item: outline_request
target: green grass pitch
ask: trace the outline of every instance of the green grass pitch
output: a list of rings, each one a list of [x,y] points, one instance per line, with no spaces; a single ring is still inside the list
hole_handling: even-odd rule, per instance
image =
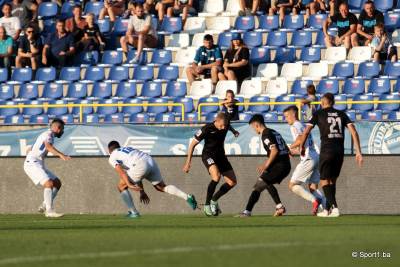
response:
[[[287,216],[276,218],[269,216],[255,216],[251,218],[235,218],[227,215],[216,218],[209,218],[201,216],[177,215],[146,215],[138,219],[127,219],[121,216],[103,215],[68,215],[60,219],[47,219],[39,215],[0,215],[0,266],[42,266],[75,266],[143,266],[147,267],[174,266],[194,267],[199,266],[243,266],[247,267],[262,266],[266,267],[285,266],[400,266],[400,216],[384,216],[350,215],[337,218],[318,218],[310,216]],[[364,258],[374,254],[362,254],[376,252],[374,258]],[[352,257],[355,252],[357,257]]]

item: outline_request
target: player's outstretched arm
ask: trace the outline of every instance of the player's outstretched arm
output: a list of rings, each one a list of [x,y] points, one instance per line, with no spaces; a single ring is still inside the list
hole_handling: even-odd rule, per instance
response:
[[[275,160],[277,157],[279,153],[278,148],[277,150],[276,146],[272,146],[270,150],[270,155],[266,161],[261,165],[257,168],[257,170],[259,174],[263,173],[264,171],[268,169]]]
[[[231,124],[229,125],[229,129],[235,137],[238,137],[240,134],[236,129],[235,130]]]
[[[353,124],[349,124],[347,127],[351,134],[356,151],[356,161],[361,168],[363,161],[363,160],[361,148],[359,135],[354,125]]]
[[[186,161],[184,166],[183,169],[184,172],[187,173],[189,172],[191,166],[191,162],[193,155],[194,150],[197,145],[199,142],[195,139],[193,139],[190,144],[189,147]]]
[[[46,149],[54,155],[59,157],[60,158],[65,161],[71,159],[71,157],[64,154],[56,149],[53,145],[53,144],[46,142],[45,141],[45,145]]]
[[[118,174],[128,187],[129,188],[135,191],[138,191],[143,190],[143,187],[141,187],[137,185],[132,184],[129,179],[125,171],[121,166],[122,165],[117,165],[116,164],[115,169]]]

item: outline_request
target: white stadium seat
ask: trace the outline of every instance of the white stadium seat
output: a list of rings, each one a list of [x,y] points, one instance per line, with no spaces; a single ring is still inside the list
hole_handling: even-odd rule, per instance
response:
[[[274,80],[272,80],[268,81],[266,88],[266,93],[269,97],[274,98],[275,98],[280,95],[285,94],[289,93],[288,92],[287,80],[286,79],[282,77],[279,77]]]
[[[237,16],[239,11],[240,11],[240,6],[239,1],[241,0],[228,0],[226,10],[227,11],[223,13],[223,15],[232,16]]]
[[[333,64],[337,62],[346,60],[346,54],[347,56],[346,48],[344,47],[328,47],[325,52],[324,60],[329,61],[327,62]]]
[[[371,47],[367,46],[357,46],[359,47],[355,47],[351,48],[347,59],[353,62],[358,63],[371,60],[372,54],[372,52]]]
[[[230,29],[231,25],[230,24],[230,17],[222,16],[217,16],[215,17],[211,17],[206,20],[206,25],[207,31],[216,32],[214,33],[219,33]]]
[[[221,80],[217,83],[215,93],[219,99],[224,99],[227,90],[232,90],[236,95],[237,93],[237,82],[234,80]]]
[[[317,63],[313,63],[309,64],[308,69],[306,72],[306,73],[305,77],[302,78],[305,80],[319,80],[323,77],[329,76],[328,75],[328,63],[326,62],[319,62]]]
[[[260,77],[261,79],[265,81],[269,80],[278,76],[278,65],[275,63],[268,63],[264,64],[261,64],[259,65],[257,70],[256,77]]]
[[[203,17],[188,17],[185,23],[184,28],[183,30],[188,33],[191,34],[200,33],[205,31],[206,27],[205,18]]]
[[[289,81],[293,81],[302,76],[303,66],[301,63],[285,63],[282,68],[281,70],[281,74],[280,76],[285,78]]]
[[[189,46],[190,44],[190,37],[188,33],[176,33],[171,35],[170,35],[168,43],[166,46],[166,49],[174,50],[178,50],[181,48],[185,48]]]
[[[200,98],[204,96],[207,96],[211,94],[213,89],[212,83],[211,79],[204,79],[200,81],[195,81],[193,82],[191,87],[190,96],[194,99],[198,100]]]
[[[196,52],[197,47],[189,47],[185,49],[181,49],[177,51],[174,63],[172,65],[185,66],[193,62]]]
[[[199,47],[203,45],[203,41],[205,33],[196,33],[193,37],[191,45],[193,47]]]
[[[202,13],[199,13],[198,16],[215,16],[215,15],[224,11],[224,0],[206,0],[204,4],[204,7]]]
[[[253,78],[250,80],[245,80],[243,81],[241,86],[240,93],[245,98],[250,98],[255,95],[258,95],[262,93],[262,82],[260,78]]]

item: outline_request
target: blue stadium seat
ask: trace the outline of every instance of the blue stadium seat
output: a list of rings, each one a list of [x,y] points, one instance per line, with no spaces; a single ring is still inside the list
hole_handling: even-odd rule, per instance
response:
[[[385,13],[384,16],[385,29],[390,32],[394,31],[396,29],[400,28],[400,13]]]
[[[377,107],[378,110],[382,110],[386,112],[391,111],[399,111],[400,105],[399,103],[379,103]],[[397,94],[384,94],[379,97],[379,100],[385,101],[386,100],[390,101],[393,100],[400,100],[400,96]]]
[[[275,122],[279,120],[277,113],[273,112],[268,112],[263,114],[264,118],[265,121],[268,122]]]
[[[74,124],[74,118],[72,114],[63,114],[65,115],[58,116],[56,117],[64,121],[65,124]]]
[[[143,50],[140,56],[138,64],[140,65],[144,65],[147,64],[147,52]],[[132,49],[128,51],[128,53],[126,63],[127,63],[133,59],[136,55],[136,52],[138,52],[134,49]]]
[[[61,116],[68,113],[68,109],[65,105],[65,107],[49,107],[47,110],[47,114],[51,117],[56,117]],[[67,104],[67,102],[63,100],[58,100],[54,101],[50,101],[49,104]]]
[[[44,68],[39,68],[36,73],[35,78],[36,81],[48,82],[53,81],[56,79],[56,69],[53,67],[48,67]]]
[[[274,47],[279,47],[286,46],[287,44],[287,33],[283,31],[275,31],[268,33],[267,40],[267,46]]]
[[[364,79],[347,79],[344,84],[343,89],[343,93],[350,96],[361,94],[364,94],[365,92],[365,83]]]
[[[124,36],[126,33],[128,26],[129,20],[127,19],[117,18],[115,22],[114,21],[114,26],[112,32],[114,35],[119,36]]]
[[[250,60],[251,64],[258,65],[260,64],[269,62],[271,60],[270,51],[267,47],[254,47],[256,48],[252,48],[250,52]]]
[[[270,106],[268,105],[249,105],[248,110],[249,112],[254,113],[265,113],[269,111],[270,110]],[[254,96],[250,98],[249,103],[268,102],[270,102],[270,98],[267,96]]]
[[[164,113],[168,111],[168,106],[150,106],[147,108],[147,112],[154,115],[160,113]],[[167,99],[163,98],[153,98],[149,100],[149,104],[154,103],[160,104],[164,104],[168,103]]]
[[[14,98],[14,85],[10,84],[1,84],[0,87],[0,101],[3,100],[10,100]]]
[[[73,15],[72,11],[75,4],[75,2],[71,2],[68,1],[64,2],[61,8],[60,15],[62,19],[66,19],[72,17]]]
[[[294,31],[292,37],[291,42],[291,46],[300,47],[311,46],[312,42],[312,33],[309,31]]]
[[[125,99],[132,98],[137,96],[137,92],[136,83],[132,81],[126,81],[122,82],[119,82],[117,86],[116,92],[114,98],[119,99]]]
[[[285,15],[283,23],[282,28],[289,30],[295,31],[296,30],[303,29],[304,25],[304,16],[301,14],[297,15]]]
[[[240,103],[244,103],[245,101],[243,96],[236,96],[235,99]],[[238,111],[240,112],[244,112],[245,107],[243,105],[239,105],[238,107]]]
[[[275,62],[279,64],[281,64],[293,62],[296,60],[296,49],[292,47],[278,47],[276,51],[276,53],[274,61]]]
[[[162,65],[159,69],[158,75],[157,79],[164,80],[169,80],[167,81],[173,80],[177,80],[179,76],[179,67],[174,65]]]
[[[86,14],[91,13],[95,14],[96,17],[99,16],[101,10],[104,6],[104,3],[101,1],[95,1],[97,2],[91,1],[87,1],[85,5],[84,12]]]
[[[43,37],[46,38],[50,33],[54,33],[56,30],[56,23],[55,19],[45,19],[47,20],[43,20],[43,28],[42,33],[41,31]]]
[[[325,36],[323,31],[321,30],[317,32],[316,41],[315,39],[314,47],[319,47],[324,48],[326,47],[325,42]]]
[[[271,16],[265,15],[261,15],[259,18],[259,29],[265,31],[273,31],[278,29],[279,27],[279,18],[277,15]]]
[[[185,113],[185,122],[188,123],[196,123],[198,120],[198,114],[195,112],[191,112],[193,113]]]
[[[105,71],[103,67],[97,66],[89,66],[86,70],[84,77],[84,80],[93,81],[101,81],[105,79]]]
[[[174,114],[169,112],[170,113],[162,113],[156,114],[155,118],[155,122],[162,123],[171,123],[177,121],[175,120],[175,116]]]
[[[152,64],[161,65],[167,65],[171,63],[172,61],[172,52],[169,50],[157,49],[153,51],[151,61]]]
[[[319,62],[321,59],[321,48],[319,47],[304,47],[301,49],[300,60],[301,61],[308,63]]]
[[[153,66],[137,66],[134,70],[133,79],[136,80],[145,81],[152,80],[154,75],[154,70]]]
[[[165,16],[161,24],[161,31],[167,32],[170,33],[174,33],[181,32],[183,27],[182,18],[180,17],[169,17]]]
[[[400,120],[400,112],[398,111],[393,111],[389,113],[388,116],[388,120]]]
[[[356,115],[357,117],[357,114],[355,110],[347,110],[346,113],[350,119],[351,121],[355,121],[357,120]]]
[[[82,113],[85,114],[91,114],[95,111],[94,110],[92,106],[83,106],[82,109]],[[83,100],[79,99],[74,102],[74,104],[91,104],[94,103],[90,100],[84,99]],[[78,106],[74,107],[73,106],[71,113],[75,115],[75,116],[79,116],[80,112],[80,107]]]
[[[143,106],[123,106],[121,112],[124,114],[128,115],[132,114],[139,113],[143,112]],[[139,98],[133,98],[131,99],[127,99],[122,103],[127,104],[141,104],[144,102]]]
[[[95,100],[101,99],[110,98],[112,94],[112,84],[113,83],[100,81],[101,82],[95,82],[93,86],[93,89],[91,94],[90,99],[97,99]]]
[[[207,122],[212,122],[214,121],[216,116],[217,116],[217,113],[209,113],[207,114],[206,115],[205,121]]]
[[[29,118],[29,123],[32,124],[47,124],[49,123],[49,119],[48,115],[44,114],[39,114],[41,115],[31,115]]]
[[[370,83],[368,88],[368,92],[371,93],[375,95],[385,94],[390,93],[391,86],[390,84],[390,80],[387,78],[375,78],[370,80]]]
[[[61,80],[70,81],[76,81],[80,80],[80,71],[81,71],[79,67],[63,67],[61,70],[59,79]]]
[[[150,118],[148,114],[146,113],[134,113],[136,114],[132,114],[129,118],[129,122],[132,123],[148,123],[150,120]]]
[[[245,32],[243,35],[243,41],[249,49],[250,49],[254,47],[258,47],[262,45],[262,33],[258,31],[253,31],[251,32]]]
[[[327,93],[338,94],[339,92],[339,84],[338,80],[332,79],[322,79],[318,84],[316,90],[318,94],[323,94]]]
[[[104,64],[113,65],[117,65],[122,64],[123,59],[123,55],[122,51],[116,50],[105,50],[102,56],[101,63]]]
[[[15,68],[12,74],[11,79],[12,81],[21,82],[28,82],[32,80],[32,69],[30,68]]]
[[[104,119],[104,123],[115,123],[120,124],[124,122],[124,118],[123,114],[119,113],[115,113],[117,114],[109,114],[105,115]]]
[[[384,13],[392,9],[394,4],[394,1],[392,0],[381,0],[377,1],[375,1],[374,0],[375,8],[383,13]]]
[[[25,83],[27,84],[22,84],[19,90],[18,97],[19,99],[32,100],[38,98],[38,86],[37,84],[29,83]]]
[[[203,106],[201,107],[201,111],[202,115],[206,115],[210,113],[215,113],[219,111],[219,106],[217,105],[213,105],[211,106]],[[218,104],[219,102],[219,101],[218,97],[213,97],[209,96],[211,97],[201,97],[199,100],[198,104],[205,103],[209,103]],[[197,110],[198,112],[200,111],[198,110]]]
[[[374,105],[372,104],[361,104],[355,103],[357,104],[352,104],[352,109],[358,111],[370,111],[374,109]],[[366,94],[362,95],[356,95],[353,97],[353,101],[370,101],[374,100],[373,95],[371,94]]]
[[[400,77],[400,62],[395,62],[387,61],[384,67],[384,75],[389,76],[389,78],[396,79],[399,77]]]
[[[325,14],[313,14],[312,16],[311,14],[308,23],[308,27],[312,29],[316,29],[321,30],[323,27],[323,25],[327,18],[327,15]]]
[[[97,107],[97,114],[102,115],[114,114],[118,112],[118,107],[116,106],[101,106]],[[102,99],[104,100],[100,100],[99,104],[117,104],[117,101],[113,99]]]
[[[399,77],[396,81],[395,85],[393,89],[394,93],[400,93],[400,79]]]
[[[378,62],[375,62],[369,61],[367,62],[361,62],[358,69],[357,76],[359,76],[365,78],[371,79],[371,78],[379,76],[380,70],[380,66]]]
[[[160,97],[162,94],[162,83],[158,81],[148,81],[144,83],[141,92],[141,97],[147,97],[151,98],[156,97]]]
[[[43,114],[43,108],[41,107],[32,107],[30,108],[23,108],[22,110],[22,114],[25,116],[39,115]],[[25,102],[25,104],[30,105],[39,105],[43,103],[42,101],[34,100],[33,101],[29,101]]]
[[[185,114],[190,113],[194,111],[194,106],[193,99],[189,97],[176,97],[173,102],[176,103],[180,103],[184,104],[184,108]],[[179,106],[176,106],[172,107],[172,112],[176,114],[181,114],[182,112],[181,107]]]
[[[335,102],[343,101],[347,101],[347,95],[343,94],[337,94],[339,95],[335,95]],[[347,110],[347,104],[335,104],[334,107],[335,108],[339,110],[343,111]]]
[[[361,10],[363,5],[364,0],[348,0],[349,9],[353,12],[358,12],[358,14]]]
[[[0,68],[0,82],[6,82],[8,79],[8,70],[5,68]]]
[[[187,93],[187,87],[186,82],[180,81],[168,81],[166,88],[166,91],[165,96],[168,97],[174,97],[172,98],[179,97],[184,97]]]
[[[295,97],[292,95],[283,95],[276,97],[275,102],[295,102]],[[287,107],[292,105],[285,104],[283,105],[274,105],[274,111],[280,112],[284,112],[282,111]]]
[[[307,95],[307,87],[312,84],[313,84],[312,80],[295,80],[292,85],[290,93],[296,95],[300,96],[304,96]]]
[[[24,119],[23,115],[19,115],[21,114],[17,115],[13,115],[7,116],[4,118],[4,123],[7,124],[22,124],[24,123]]]
[[[244,112],[240,113],[239,114],[239,120],[242,122],[249,122],[249,121],[253,115],[252,113]]]
[[[75,58],[74,56],[75,65],[82,65],[86,66],[87,65],[91,66],[92,65],[96,65],[99,61],[99,52],[97,51],[91,51],[89,52],[83,52],[79,53]]]
[[[74,82],[76,83],[70,83],[68,87],[66,98],[71,99],[82,99],[87,97],[88,93],[87,84],[78,82]]]
[[[0,108],[0,117],[2,117],[16,115],[19,113],[19,108],[15,107],[12,107],[8,108]],[[16,105],[19,103],[12,101],[0,101],[0,104],[3,105],[11,106],[12,105]]]
[[[237,30],[242,31],[250,31],[254,29],[255,27],[255,20],[254,16],[240,16],[236,17],[234,28]]]
[[[38,11],[38,18],[43,20],[53,18],[57,15],[58,11],[58,7],[56,3],[54,2],[43,2],[39,4]]]
[[[339,62],[335,64],[333,69],[332,76],[340,79],[344,79],[346,78],[353,77],[354,75],[354,64],[350,62]]]
[[[99,118],[98,114],[85,114],[83,117],[83,123],[99,123]]]
[[[234,33],[230,32],[223,32],[219,34],[218,39],[218,46],[222,49],[226,49],[230,47],[231,43],[232,35]]]
[[[111,29],[111,24],[109,19],[107,18],[101,20],[97,20],[97,23],[99,27],[99,29],[102,34],[106,34],[110,33]]]
[[[124,81],[129,80],[129,68],[125,66],[112,66],[110,69],[109,73],[108,80],[117,81]]]
[[[59,83],[52,82],[50,83],[46,83],[43,89],[43,92],[41,98],[44,99],[59,99],[63,97],[63,84]]]
[[[382,111],[378,110],[373,110],[375,111],[365,111],[361,113],[361,119],[363,120],[374,121],[378,121],[382,120]]]

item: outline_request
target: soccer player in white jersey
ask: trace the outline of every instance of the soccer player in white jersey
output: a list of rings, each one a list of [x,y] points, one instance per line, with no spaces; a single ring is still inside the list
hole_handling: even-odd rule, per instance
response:
[[[44,201],[39,208],[39,212],[44,213],[46,217],[60,217],[64,214],[56,213],[54,209],[54,201],[61,186],[61,182],[58,177],[46,168],[44,164],[44,160],[48,153],[49,152],[65,161],[71,159],[70,157],[57,150],[54,146],[54,137],[60,138],[63,134],[64,130],[64,123],[62,120],[55,118],[50,125],[51,128],[40,134],[33,146],[28,151],[24,165],[24,170],[35,185],[40,185],[44,187]]]
[[[132,218],[138,218],[140,215],[135,206],[131,195],[128,189],[140,192],[140,201],[145,204],[149,204],[150,200],[144,189],[142,180],[145,179],[152,183],[156,190],[176,196],[185,200],[194,211],[197,207],[197,201],[193,195],[185,193],[173,185],[166,185],[164,182],[159,169],[156,163],[150,155],[132,147],[121,147],[117,141],[112,141],[108,144],[109,154],[110,152],[109,162],[119,175],[120,179],[118,186],[123,201],[128,208],[128,213],[127,217]]]
[[[305,142],[305,155],[300,155],[300,162],[295,169],[292,175],[292,177],[289,183],[289,189],[297,195],[312,203],[312,214],[316,216],[319,207],[321,203],[324,207],[325,202],[325,198],[318,189],[318,185],[320,180],[320,176],[318,168],[319,160],[319,155],[316,149],[311,134]],[[293,137],[293,142],[290,147],[292,154],[300,154],[299,146],[301,141],[300,138],[305,129],[305,125],[298,120],[298,115],[299,109],[295,106],[289,106],[284,111],[284,115],[287,122],[290,126],[291,133]],[[309,191],[304,188],[304,185],[308,187]]]

